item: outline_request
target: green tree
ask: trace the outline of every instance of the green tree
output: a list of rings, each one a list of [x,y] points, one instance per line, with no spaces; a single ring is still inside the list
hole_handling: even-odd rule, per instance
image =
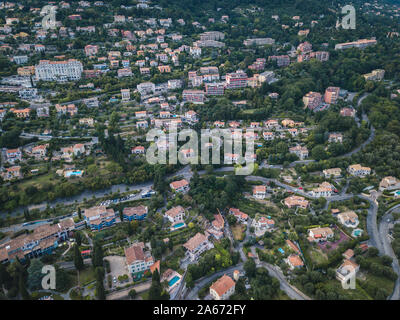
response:
[[[103,250],[101,244],[97,241],[96,240],[93,247],[92,258],[92,263],[95,268],[98,267],[102,267],[103,265]]]
[[[128,294],[128,297],[129,295],[130,299],[134,299],[136,297],[137,293],[135,290],[136,289],[131,289]]]
[[[84,264],[82,256],[78,245],[76,243],[74,246],[74,262],[75,268],[79,271],[83,270],[84,266]]]
[[[20,293],[23,300],[30,300],[31,298],[31,297],[28,292],[25,285],[25,282],[22,275],[19,275],[19,293]]]
[[[27,269],[28,273],[28,278],[27,283],[28,281],[28,288],[31,290],[37,290],[41,288],[41,283],[42,279],[44,276],[44,274],[42,274],[42,269],[44,265],[39,259],[32,259],[29,268]]]
[[[245,272],[247,277],[251,278],[255,276],[256,272],[256,265],[254,260],[252,259],[248,259],[244,264],[244,270]]]
[[[96,281],[96,298],[99,300],[105,300],[106,298],[105,290],[104,286],[103,281]]]

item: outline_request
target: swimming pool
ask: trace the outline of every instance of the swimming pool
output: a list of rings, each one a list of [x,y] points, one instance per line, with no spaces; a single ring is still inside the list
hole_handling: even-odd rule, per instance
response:
[[[80,176],[82,175],[82,171],[70,171],[66,173],[66,177],[75,176]]]
[[[176,283],[176,282],[180,280],[180,277],[178,276],[174,276],[171,280],[170,279],[168,283],[170,288],[171,287]]]
[[[184,222],[179,222],[181,223],[178,223],[172,226],[173,229],[177,229],[182,227],[186,225],[185,224]]]

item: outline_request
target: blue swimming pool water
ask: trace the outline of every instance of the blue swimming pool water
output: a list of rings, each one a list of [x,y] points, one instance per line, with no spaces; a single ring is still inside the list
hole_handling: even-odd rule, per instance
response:
[[[68,177],[72,176],[81,175],[82,171],[71,171],[73,172],[69,172],[65,175]]]
[[[175,276],[169,281],[169,285],[170,287],[173,286],[178,280],[179,282],[180,277],[176,276]]]
[[[184,225],[183,221],[182,223],[178,223],[173,226],[174,229],[180,228],[180,227],[184,226]]]

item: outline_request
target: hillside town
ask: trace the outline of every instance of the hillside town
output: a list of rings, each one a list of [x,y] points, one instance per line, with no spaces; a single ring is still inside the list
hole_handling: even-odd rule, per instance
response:
[[[213,1],[188,1],[186,9],[177,1],[136,0],[128,1],[34,1],[0,1],[0,182],[0,300],[400,300],[400,128],[399,5],[377,1],[357,1],[358,30],[344,30],[339,22],[341,4],[306,0],[303,7],[236,0],[225,6]],[[175,130],[200,135],[227,131],[233,143],[251,141],[254,151],[226,151],[226,137],[196,141],[194,147],[172,134]],[[53,265],[57,280],[55,288],[42,288],[42,267]],[[174,151],[180,162],[150,163],[148,153],[156,150],[170,159]],[[249,174],[239,174],[245,162],[255,164]]]

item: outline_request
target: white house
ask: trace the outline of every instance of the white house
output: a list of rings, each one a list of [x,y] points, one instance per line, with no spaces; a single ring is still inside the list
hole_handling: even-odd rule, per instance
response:
[[[197,260],[198,257],[205,251],[213,248],[215,246],[208,240],[207,236],[204,235],[200,233],[197,233],[197,234],[186,242],[183,246],[183,247],[187,249],[186,254],[192,262],[193,261]]]
[[[359,222],[358,215],[353,211],[348,211],[337,214],[337,217],[340,223],[347,227],[351,228],[355,228],[358,226]]]
[[[179,221],[183,221],[183,220],[185,216],[185,211],[183,207],[181,206],[176,206],[165,212],[164,216],[172,223],[175,223]]]
[[[154,264],[154,260],[149,252],[144,253],[144,246],[143,242],[138,242],[140,243],[136,243],[129,247],[124,249],[125,252],[126,262],[128,269],[131,274],[134,274],[148,270],[150,266]]]

